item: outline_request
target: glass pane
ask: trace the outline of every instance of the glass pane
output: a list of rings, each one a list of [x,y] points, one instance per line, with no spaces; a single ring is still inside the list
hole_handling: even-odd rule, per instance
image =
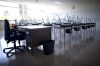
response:
[[[19,11],[18,4],[6,2],[1,2],[0,0],[0,20],[7,19],[12,20],[21,18],[20,17]],[[1,3],[2,3],[2,4],[1,5]],[[6,6],[5,7],[5,5],[6,5]]]
[[[50,5],[37,4],[33,3],[35,4],[29,3],[25,4],[27,5],[27,15],[28,19],[42,19],[42,17],[45,21],[47,18],[51,19],[54,15],[52,14],[57,13],[58,13],[59,9],[58,11],[57,7]]]

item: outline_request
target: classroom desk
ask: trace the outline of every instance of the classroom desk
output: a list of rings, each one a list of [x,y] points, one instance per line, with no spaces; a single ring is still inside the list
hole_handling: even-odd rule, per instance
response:
[[[21,30],[22,32],[22,30],[26,32],[26,46],[28,50],[28,47],[31,47],[31,50],[33,54],[33,49],[34,47],[38,47],[40,45],[44,42],[50,40],[51,40],[51,27],[49,26],[18,26],[18,30]]]

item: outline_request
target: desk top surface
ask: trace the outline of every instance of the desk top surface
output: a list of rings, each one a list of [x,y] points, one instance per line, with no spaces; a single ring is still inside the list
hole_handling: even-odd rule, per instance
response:
[[[20,30],[21,28],[24,29],[35,29],[46,28],[50,28],[52,26],[45,26],[37,25],[39,26],[35,25],[37,26],[33,25],[35,26],[17,26]]]

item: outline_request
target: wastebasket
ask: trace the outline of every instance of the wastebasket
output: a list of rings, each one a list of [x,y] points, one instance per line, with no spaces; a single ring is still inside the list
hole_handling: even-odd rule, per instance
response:
[[[54,40],[50,40],[43,43],[43,51],[45,55],[48,55],[53,53],[54,47]]]

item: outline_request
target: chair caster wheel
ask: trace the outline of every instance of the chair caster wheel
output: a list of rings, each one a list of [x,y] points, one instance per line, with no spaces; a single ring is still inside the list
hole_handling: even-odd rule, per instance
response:
[[[9,54],[6,54],[7,57],[9,57]]]
[[[5,49],[3,51],[5,54]]]
[[[23,48],[25,48],[25,45],[23,45]]]
[[[23,52],[23,50],[19,50],[22,52]]]

